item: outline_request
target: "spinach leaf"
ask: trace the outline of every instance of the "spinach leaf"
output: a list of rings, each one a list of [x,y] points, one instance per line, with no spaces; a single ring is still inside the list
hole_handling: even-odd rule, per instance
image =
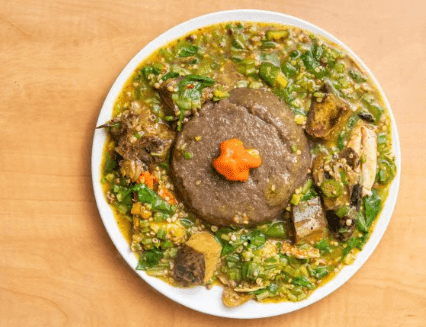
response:
[[[169,79],[174,78],[179,76],[179,73],[178,72],[170,71],[168,72],[162,76],[161,81],[165,81]]]
[[[113,171],[116,166],[116,163],[114,159],[109,155],[107,155],[106,160],[104,166],[104,173],[107,174]]]
[[[178,131],[180,131],[182,122],[184,116],[184,112],[192,109],[193,108],[201,108],[202,90],[206,87],[213,86],[216,82],[212,79],[206,76],[196,75],[191,74],[186,76],[178,83],[178,92],[172,95],[172,99],[180,109],[181,113],[179,116],[178,127]]]
[[[381,207],[381,200],[376,191],[372,190],[372,195],[364,198],[364,206],[365,210],[366,226],[370,227],[372,223],[375,219],[380,211]]]
[[[330,246],[326,239],[322,239],[322,240],[317,243],[316,242],[315,248],[319,249],[320,250],[322,254],[329,253],[333,252],[332,251]]]
[[[146,79],[148,79],[148,76],[151,74],[157,75],[161,73],[160,69],[157,68],[153,66],[147,65],[148,66],[144,66],[141,70]]]
[[[140,255],[137,267],[135,268],[138,270],[144,270],[151,267],[155,266],[159,263],[163,256],[163,252],[161,250],[157,249],[151,249],[153,250],[146,251],[142,254]]]
[[[357,224],[358,228],[362,231],[364,232],[368,232],[369,227],[366,222],[364,215],[361,213],[358,214]]]
[[[293,278],[291,283],[294,285],[299,286],[303,286],[308,288],[309,289],[314,289],[315,287],[307,278],[306,276],[298,276],[300,277],[295,277]]]
[[[366,234],[364,234],[364,236],[360,238],[356,237],[352,237],[347,243],[347,246],[343,249],[343,253],[342,258],[346,257],[346,256],[352,249],[356,248],[360,250],[362,250],[363,246],[366,241],[368,237],[368,233]]]
[[[314,277],[318,278],[316,279],[321,279],[329,274],[329,272],[328,267],[324,266],[318,266],[317,268],[312,271]]]
[[[233,39],[231,43],[231,48],[233,48],[235,50],[241,50],[245,49],[246,45],[246,41],[243,34],[238,32],[236,34],[235,32]]]
[[[320,64],[314,56],[315,55],[317,58],[318,54],[313,54],[311,51],[306,51],[301,57],[302,60],[307,70],[311,73],[317,78],[321,78],[325,76],[326,72],[325,68],[320,65]]]
[[[144,184],[139,184],[134,186],[132,190],[136,192],[139,202],[143,203],[147,203],[151,205],[151,210],[155,212],[161,211],[168,213],[171,215],[175,214],[176,208],[169,204],[164,200],[157,194],[147,186]]]
[[[350,69],[349,74],[354,81],[358,82],[358,83],[367,81],[367,78],[362,74],[359,71],[355,70],[351,70]]]
[[[187,46],[183,46],[177,51],[177,55],[180,57],[187,57],[196,55],[198,52],[198,46],[193,45],[189,45]]]

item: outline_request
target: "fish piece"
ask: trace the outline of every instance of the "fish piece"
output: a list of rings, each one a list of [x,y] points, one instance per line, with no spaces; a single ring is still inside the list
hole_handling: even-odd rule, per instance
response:
[[[327,233],[327,224],[323,210],[321,204],[320,198],[317,197],[307,201],[303,201],[298,205],[293,208],[293,213],[292,217],[295,230],[295,235],[296,243],[303,241],[317,241],[325,237]]]
[[[359,123],[352,131],[349,137],[347,144],[347,148],[349,148],[353,149],[356,154],[357,154],[358,158],[362,155],[361,154],[362,132],[361,132],[363,125]],[[357,164],[354,168],[355,171],[359,172],[361,167]]]
[[[364,126],[363,125],[362,130],[362,146],[363,154],[365,157],[361,164],[362,178],[362,196],[371,195],[371,190],[375,180],[377,165],[377,137],[374,131],[371,130]]]
[[[254,298],[254,295],[252,294],[236,292],[235,290],[230,287],[225,287],[222,296],[223,303],[228,307],[236,307],[240,306],[245,303]]]

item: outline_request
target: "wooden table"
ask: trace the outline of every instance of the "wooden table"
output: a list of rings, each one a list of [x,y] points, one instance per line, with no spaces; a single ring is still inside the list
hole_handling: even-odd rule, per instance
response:
[[[0,322],[0,326],[322,326],[426,326],[426,172],[426,155],[423,142],[426,138],[426,60],[426,3],[422,0],[361,0],[353,1],[331,0],[322,1],[292,0],[252,1],[216,0],[207,3],[193,0],[141,1],[115,0],[106,1],[0,0]],[[117,75],[138,50],[159,34],[185,20],[214,11],[247,7],[283,12],[309,21],[329,31],[351,47],[369,66],[381,84],[390,102],[398,124],[403,156],[402,177],[398,203],[389,227],[371,258],[349,282],[328,297],[303,310],[274,318],[248,321],[222,319],[192,311],[155,292],[128,267],[112,244],[102,224],[92,193],[90,162],[92,135],[101,104]]]

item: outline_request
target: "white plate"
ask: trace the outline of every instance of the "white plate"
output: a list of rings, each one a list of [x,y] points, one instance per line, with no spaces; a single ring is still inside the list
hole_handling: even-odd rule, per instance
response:
[[[171,29],[159,36],[143,48],[126,66],[114,83],[103,105],[96,126],[103,124],[111,118],[113,106],[125,83],[142,61],[157,49],[175,39],[191,31],[204,26],[227,21],[248,21],[278,23],[300,27],[326,37],[346,50],[370,75],[377,86],[388,109],[392,122],[393,150],[396,156],[397,174],[392,184],[387,200],[371,237],[352,265],[344,267],[340,273],[330,282],[314,291],[312,295],[303,301],[294,303],[290,302],[272,303],[264,304],[251,301],[238,308],[228,308],[223,305],[221,298],[223,288],[216,286],[210,290],[200,287],[186,289],[173,287],[158,279],[147,275],[142,271],[136,271],[137,260],[119,229],[110,207],[105,199],[100,181],[102,153],[107,134],[102,130],[95,130],[92,151],[92,178],[95,196],[99,211],[104,224],[115,246],[130,266],[141,278],[158,291],[173,300],[185,306],[201,312],[222,317],[239,318],[257,318],[274,316],[294,311],[307,306],[325,297],[345,283],[365,262],[377,246],[389,223],[397,198],[400,180],[401,162],[399,139],[395,120],[385,95],[370,70],[355,54],[352,50],[330,34],[312,24],[297,18],[283,14],[274,12],[254,10],[235,10],[214,13],[198,17],[183,23]]]

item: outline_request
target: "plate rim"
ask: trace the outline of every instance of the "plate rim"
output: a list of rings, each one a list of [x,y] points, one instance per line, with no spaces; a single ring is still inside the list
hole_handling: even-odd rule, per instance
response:
[[[393,150],[396,158],[397,174],[392,182],[387,199],[377,222],[374,230],[364,248],[357,256],[353,264],[346,266],[330,281],[317,289],[305,300],[297,302],[260,303],[251,301],[238,308],[228,308],[223,305],[221,299],[215,296],[221,294],[222,287],[216,286],[209,290],[202,286],[186,289],[172,286],[161,280],[147,275],[144,271],[139,271],[135,269],[137,262],[136,256],[131,252],[130,247],[121,232],[113,215],[113,211],[106,201],[100,181],[100,168],[106,137],[102,130],[95,129],[93,136],[91,159],[92,184],[96,202],[100,216],[110,238],[118,251],[133,271],[158,292],[178,303],[194,310],[215,316],[242,319],[249,319],[271,317],[299,310],[324,298],[346,283],[365,263],[374,251],[386,231],[396,205],[399,190],[401,171],[401,152],[398,132],[394,115],[386,95],[374,75],[364,62],[355,54],[353,50],[333,35],[312,23],[296,17],[278,12],[252,9],[237,9],[215,12],[193,18],[176,25],[158,36],[143,47],[125,66],[113,83],[100,110],[96,125],[101,125],[111,118],[112,109],[118,95],[134,71],[152,52],[180,36],[198,28],[222,22],[233,21],[251,21],[276,23],[299,27],[322,35],[342,48],[352,56],[362,68],[366,70],[379,91],[382,98],[387,107],[391,121]],[[200,300],[205,300],[205,295],[217,302],[211,306]]]

